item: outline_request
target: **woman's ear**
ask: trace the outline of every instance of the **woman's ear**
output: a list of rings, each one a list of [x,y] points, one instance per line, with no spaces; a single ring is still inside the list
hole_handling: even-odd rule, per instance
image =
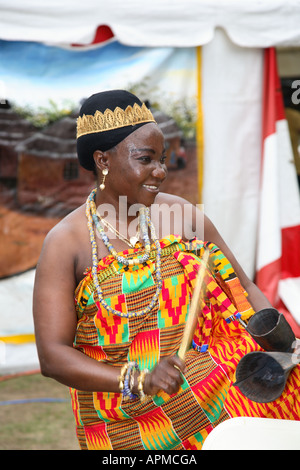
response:
[[[108,169],[109,166],[108,161],[109,160],[108,157],[107,152],[103,152],[99,150],[97,150],[93,153],[93,157],[95,162],[96,169],[102,172],[102,170],[107,169]]]

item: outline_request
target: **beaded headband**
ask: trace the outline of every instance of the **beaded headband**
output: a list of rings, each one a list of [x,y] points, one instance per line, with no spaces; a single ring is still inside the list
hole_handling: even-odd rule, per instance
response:
[[[132,126],[143,123],[152,122],[156,122],[150,110],[144,103],[141,106],[135,102],[132,106],[128,105],[125,110],[117,106],[114,111],[107,109],[103,113],[98,110],[92,115],[83,115],[78,117],[77,122],[77,138],[78,138],[84,135],[97,133],[117,129],[128,126]]]

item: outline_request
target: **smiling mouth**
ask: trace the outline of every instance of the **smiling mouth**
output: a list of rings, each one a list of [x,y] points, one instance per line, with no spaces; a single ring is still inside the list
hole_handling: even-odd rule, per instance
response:
[[[152,192],[158,192],[159,190],[159,186],[155,185],[150,185],[144,184],[143,187],[148,190]]]

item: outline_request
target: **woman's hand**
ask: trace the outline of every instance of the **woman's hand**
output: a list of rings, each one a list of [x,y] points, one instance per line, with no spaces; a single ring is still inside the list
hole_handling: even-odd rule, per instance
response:
[[[157,365],[150,373],[146,375],[144,383],[144,393],[147,395],[155,395],[161,390],[165,392],[170,395],[177,393],[179,389],[183,382],[183,379],[181,373],[185,374],[185,364],[179,357],[175,355],[176,356],[170,356],[162,359]]]

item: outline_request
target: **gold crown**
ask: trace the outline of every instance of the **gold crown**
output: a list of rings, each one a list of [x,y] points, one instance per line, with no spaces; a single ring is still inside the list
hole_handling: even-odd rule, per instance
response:
[[[135,102],[133,106],[129,106],[124,110],[117,106],[114,111],[107,109],[103,113],[97,110],[94,115],[83,115],[77,118],[77,138],[89,134],[107,131],[124,127],[126,126],[149,122],[156,122],[149,108],[143,103],[141,107]]]

